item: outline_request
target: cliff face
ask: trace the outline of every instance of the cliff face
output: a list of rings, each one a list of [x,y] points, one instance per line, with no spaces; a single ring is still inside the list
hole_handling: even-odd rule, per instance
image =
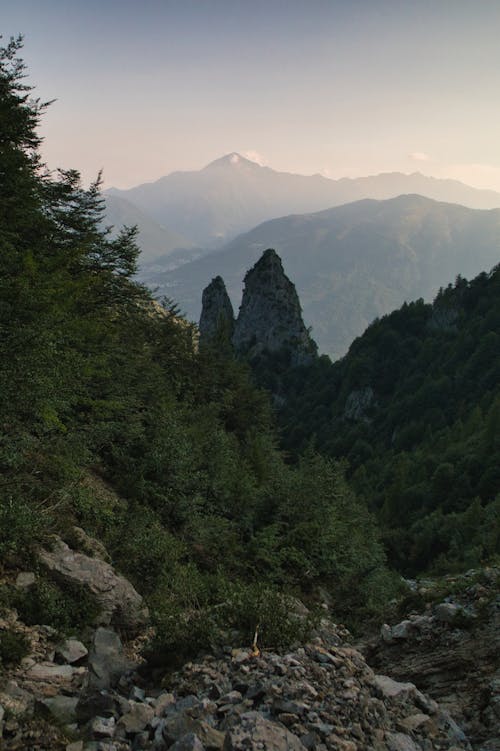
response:
[[[271,353],[286,350],[290,352],[293,364],[301,364],[310,360],[316,355],[317,348],[304,325],[298,296],[295,287],[285,274],[281,260],[273,249],[268,249],[250,271],[245,275],[243,298],[234,332],[233,343],[236,350],[253,357],[266,351]]]
[[[230,342],[234,331],[234,314],[231,302],[223,280],[220,276],[216,276],[203,292],[202,301],[202,311],[199,324],[200,338],[200,346],[204,346],[210,342],[215,340],[217,336],[226,336]]]

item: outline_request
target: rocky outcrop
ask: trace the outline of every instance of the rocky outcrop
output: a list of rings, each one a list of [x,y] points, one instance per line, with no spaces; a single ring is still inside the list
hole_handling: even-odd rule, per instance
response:
[[[258,355],[265,351],[272,353],[287,350],[291,353],[293,364],[305,363],[315,356],[317,348],[303,322],[299,300],[295,287],[285,274],[281,260],[273,249],[268,249],[245,277],[242,301],[235,327],[233,342],[236,350],[247,354],[251,357]]]
[[[361,421],[370,422],[369,418],[367,414],[374,401],[374,390],[369,386],[351,391],[347,397],[344,409],[344,418],[357,422]]]
[[[430,597],[427,609],[422,612],[411,612],[404,620],[392,625],[384,624],[378,639],[367,646],[365,652],[370,665],[389,674],[398,681],[410,681],[427,693],[456,718],[471,740],[473,747],[485,751],[497,751],[500,747],[500,597],[498,593],[499,570],[489,569],[481,573],[473,572],[462,577],[448,577],[443,584],[456,591],[435,602],[434,583],[428,582],[419,588],[418,594]]]
[[[409,682],[402,683],[371,671],[361,654],[345,641],[347,632],[324,619],[312,641],[285,653],[267,652],[259,654],[250,649],[226,647],[216,654],[186,664],[180,672],[164,676],[161,687],[146,686],[124,657],[119,637],[108,629],[98,629],[80,667],[53,663],[53,667],[77,672],[71,682],[62,686],[47,669],[54,649],[43,637],[43,647],[27,659],[30,665],[44,663],[44,680],[32,681],[27,674],[26,662],[0,682],[0,707],[4,707],[8,718],[3,727],[2,750],[11,751],[139,751],[301,751],[466,751],[470,744],[448,713]],[[57,653],[62,657],[67,652],[67,645]]]
[[[231,302],[227,292],[223,279],[217,275],[212,281],[203,291],[202,300],[202,310],[199,325],[200,340],[199,338],[200,347],[206,346],[212,342],[225,338],[229,343],[232,339],[234,330],[234,314]]]
[[[129,581],[117,573],[109,563],[96,555],[92,557],[72,549],[58,536],[53,536],[51,548],[39,550],[39,559],[52,574],[62,580],[83,585],[95,598],[101,609],[96,621],[96,625],[115,625],[121,630],[130,634],[136,633],[148,623],[148,611],[141,597]]]

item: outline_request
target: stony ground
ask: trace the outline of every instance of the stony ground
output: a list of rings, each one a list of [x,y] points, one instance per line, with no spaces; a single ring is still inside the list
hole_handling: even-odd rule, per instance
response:
[[[391,626],[387,624],[382,627],[380,637],[365,645],[363,650],[369,663],[377,670],[384,670],[397,680],[411,680],[453,714],[467,734],[474,748],[490,751],[500,751],[500,569],[490,568],[480,572],[472,571],[460,577],[448,577],[438,583],[430,581],[421,583],[418,587],[424,597],[433,597],[436,587],[453,591],[435,602],[429,602],[424,610],[411,611],[405,619]]]
[[[181,751],[267,749],[274,751],[302,751],[306,749],[350,751],[411,751],[456,750],[469,748],[466,738],[447,712],[409,683],[400,683],[370,670],[361,654],[345,642],[346,633],[325,621],[321,632],[311,643],[284,654],[269,652],[256,655],[249,649],[226,649],[224,653],[189,663],[178,673],[164,678],[162,688],[146,687],[125,655],[118,636],[112,629],[97,628],[90,651],[73,638],[54,649],[44,629],[32,629],[37,648],[22,665],[5,676],[0,691],[0,705],[4,708],[2,748],[6,751],[38,751],[66,749],[70,751],[125,751],[144,749]]]
[[[137,658],[137,643],[147,637],[144,618],[143,601],[94,549],[91,558],[56,544],[50,563],[61,575],[85,583],[102,604],[101,613],[84,644],[75,637],[61,642],[51,627],[24,625],[13,610],[4,610],[0,618],[0,634],[23,633],[29,644],[29,653],[18,666],[0,672],[0,748],[4,751],[263,751],[455,751],[472,748],[460,725],[463,720],[479,750],[496,751],[500,687],[498,672],[498,603],[492,595],[495,587],[471,583],[462,602],[448,598],[433,605],[423,614],[413,613],[404,621],[383,627],[380,638],[364,646],[372,668],[353,644],[348,632],[325,618],[309,642],[282,653],[270,651],[255,653],[251,648],[232,645],[183,666],[182,671],[146,680]],[[32,572],[20,572],[10,585],[30,589],[36,576]],[[116,629],[116,617],[120,626],[138,637],[123,645]],[[482,736],[467,714],[464,701],[481,724]],[[473,665],[479,655],[482,661],[475,675]],[[457,663],[465,679],[457,682]],[[123,610],[124,592],[131,607]],[[453,690],[460,694],[453,702]]]

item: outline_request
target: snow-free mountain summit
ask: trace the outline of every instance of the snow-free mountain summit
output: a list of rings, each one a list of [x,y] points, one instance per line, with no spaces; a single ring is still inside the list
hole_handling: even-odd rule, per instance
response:
[[[388,173],[360,178],[330,179],[318,174],[307,176],[277,171],[232,152],[212,162],[200,170],[174,172],[153,182],[142,184],[127,190],[109,189],[105,195],[125,199],[170,233],[181,236],[187,245],[209,249],[221,246],[238,235],[267,220],[291,214],[314,212],[365,198],[385,199],[404,194],[419,194],[435,200],[457,203],[472,208],[486,209],[500,207],[500,194],[492,191],[475,189],[456,181],[432,178],[419,174]],[[120,220],[127,224],[134,224],[136,220],[122,215]],[[158,247],[157,256],[164,254],[170,249]]]

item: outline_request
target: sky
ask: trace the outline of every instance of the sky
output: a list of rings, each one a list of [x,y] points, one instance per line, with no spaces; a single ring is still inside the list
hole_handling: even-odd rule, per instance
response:
[[[500,190],[500,0],[140,0],[0,0],[0,30],[4,44],[11,35],[24,34],[23,56],[37,97],[56,101],[46,110],[40,132],[44,139],[42,153],[49,167],[76,168],[87,183],[102,169],[105,187],[128,187],[156,179],[175,170],[197,170],[220,156],[235,151],[278,170],[339,178],[397,171],[455,178],[474,186]]]

